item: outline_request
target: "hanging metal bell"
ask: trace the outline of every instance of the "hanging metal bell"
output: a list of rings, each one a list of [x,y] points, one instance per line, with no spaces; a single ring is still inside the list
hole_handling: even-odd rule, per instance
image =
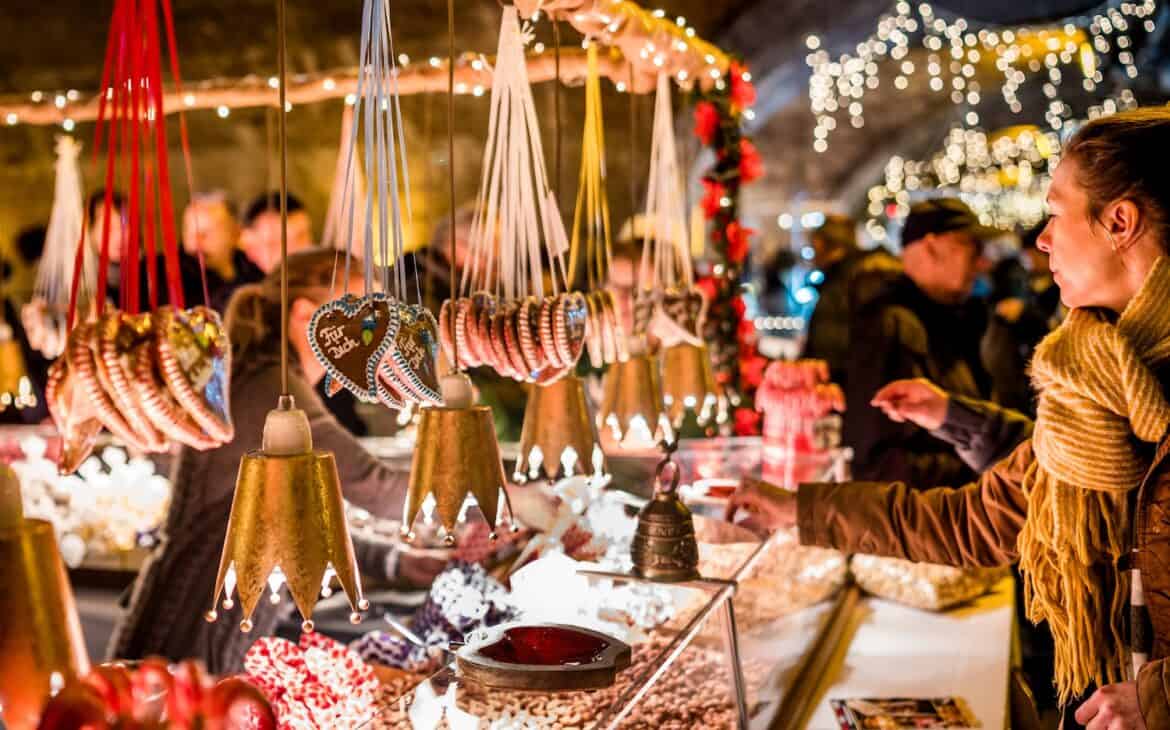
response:
[[[604,376],[602,406],[598,416],[598,427],[601,432],[602,442],[607,449],[624,450],[653,449],[660,441],[674,441],[673,430],[662,408],[662,389],[656,361],[650,356],[643,354],[612,365]]]
[[[679,468],[667,456],[658,466],[655,477],[658,486],[654,496],[639,513],[631,550],[635,574],[641,577],[662,582],[677,582],[697,579],[699,558],[692,513],[678,496]],[[670,487],[664,489],[661,480],[662,474],[667,465],[673,468]]]
[[[583,384],[580,378],[570,375],[549,384],[531,386],[525,412],[520,443],[520,453],[514,476],[517,482],[543,477],[548,480],[577,475],[600,476],[605,473],[604,456],[600,446],[594,421],[590,415]]]
[[[89,660],[69,581],[58,548],[56,536],[51,522],[22,518],[17,477],[8,466],[0,466],[0,573],[5,581],[0,596],[0,689],[0,724],[15,730],[32,730],[38,726],[43,706],[51,694],[69,680],[89,672]]]
[[[31,394],[31,387],[27,375],[27,368],[20,345],[14,337],[11,326],[0,319],[0,411],[12,406],[19,408],[35,404],[35,398]]]
[[[662,351],[663,400],[673,428],[679,428],[688,410],[695,412],[698,424],[704,427],[716,417],[717,392],[707,346],[684,343],[679,343]]]
[[[506,481],[491,410],[488,406],[471,404],[471,387],[464,374],[446,376],[441,383],[446,406],[421,408],[404,512],[403,531],[408,534],[427,496],[432,496],[440,523],[446,531],[446,542],[454,543],[454,532],[468,494],[474,497],[485,519],[494,531],[500,521],[499,501],[502,491],[507,504]]]
[[[233,586],[244,613],[241,630],[251,630],[251,617],[259,600],[273,584],[285,583],[304,620],[303,629],[312,632],[311,613],[321,592],[326,573],[331,569],[344,589],[352,609],[351,622],[360,623],[359,610],[367,610],[345,516],[340,482],[333,453],[314,450],[305,413],[295,408],[291,396],[282,396],[279,408],[267,414],[262,450],[248,453],[242,458],[213,599],[225,592],[225,607],[231,607]],[[205,615],[210,622],[218,616],[214,608]]]

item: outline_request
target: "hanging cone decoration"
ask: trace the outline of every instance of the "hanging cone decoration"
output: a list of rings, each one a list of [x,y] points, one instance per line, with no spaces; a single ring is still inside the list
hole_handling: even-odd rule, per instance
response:
[[[243,610],[242,631],[251,631],[253,611],[266,590],[279,601],[279,586],[286,585],[303,620],[302,629],[312,632],[311,614],[319,595],[330,586],[327,576],[336,576],[351,603],[351,621],[358,624],[369,603],[363,598],[357,566],[347,525],[336,463],[332,453],[313,450],[309,423],[303,411],[296,409],[291,396],[283,396],[277,409],[269,412],[265,423],[261,451],[247,453],[241,461],[224,548],[215,585],[215,598],[223,594],[223,608],[230,609],[238,599]],[[209,622],[218,618],[214,607],[205,614]]]
[[[524,46],[531,36],[521,31],[515,6],[504,7],[492,87],[490,120],[477,208],[469,243],[469,264],[462,272],[458,296],[443,303],[440,313],[440,339],[448,357],[458,369],[486,365],[506,377],[526,382],[550,383],[572,372],[585,347],[590,304],[583,293],[569,290],[566,256],[570,246],[554,195],[548,183],[540,130],[528,77]],[[551,291],[546,291],[545,266],[550,270]]]
[[[51,359],[60,356],[65,346],[71,280],[77,243],[81,239],[85,216],[79,164],[81,145],[70,136],[57,136],[56,151],[57,155],[54,197],[43,251],[37,267],[36,282],[31,300],[21,308],[21,318],[29,345]],[[80,306],[86,310],[92,297],[96,261],[92,248],[82,248],[82,269],[79,285]]]
[[[581,475],[600,477],[605,474],[605,463],[594,420],[591,415],[581,379],[572,374],[551,384],[531,386],[525,412],[520,443],[520,455],[513,478],[520,483],[542,477],[550,481],[563,477]]]
[[[105,155],[103,217],[92,307],[87,304],[89,248],[84,227],[62,212],[61,237],[78,230],[66,318],[69,329],[61,355],[51,368],[46,394],[51,416],[65,440],[61,470],[74,470],[93,448],[95,421],[136,451],[160,453],[169,449],[172,440],[202,451],[230,441],[234,434],[228,401],[232,351],[218,314],[205,306],[186,308],[171,190],[163,95],[160,21],[166,24],[172,78],[181,93],[170,0],[116,0],[104,68],[94,150],[95,167],[102,151]],[[120,303],[111,309],[106,302],[112,245],[121,249]],[[61,206],[69,206],[77,191],[67,165],[62,164],[59,175]],[[180,112],[181,146],[190,187],[191,169],[185,119]],[[113,190],[118,185],[128,189],[125,213],[114,209]],[[57,298],[54,268],[45,270],[45,292]],[[165,276],[158,281],[156,260],[160,241]],[[166,287],[169,305],[159,306],[161,288]],[[139,312],[142,299],[149,301],[148,312]],[[146,282],[139,281],[142,269],[148,273]]]
[[[604,376],[602,406],[598,415],[598,426],[605,450],[642,450],[656,448],[660,442],[674,442],[675,436],[668,417],[662,407],[663,400],[662,387],[655,359],[651,355],[642,354],[611,366]]]
[[[648,334],[666,347],[681,343],[702,345],[700,333],[706,310],[706,302],[701,292],[694,284],[693,267],[688,240],[688,223],[675,142],[669,80],[665,73],[658,77],[645,221],[646,226],[639,278],[641,285],[635,299],[635,334],[644,338]]]
[[[455,374],[443,378],[445,407],[425,407],[421,409],[417,433],[417,441],[412,460],[402,531],[409,538],[413,524],[428,496],[434,499],[435,509],[448,543],[454,543],[454,531],[463,514],[468,495],[473,497],[492,531],[493,540],[503,516],[499,508],[501,493],[507,505],[506,481],[490,407],[472,404],[473,389],[467,375]]]
[[[0,615],[4,618],[0,635],[0,722],[12,730],[33,730],[39,726],[42,708],[53,692],[62,688],[66,682],[89,671],[89,660],[67,573],[59,553],[55,531],[49,522],[23,518],[18,476],[7,465],[0,465],[0,575],[4,575],[4,589],[0,593]]]
[[[214,603],[222,593],[224,609],[231,609],[239,599],[243,615],[240,630],[251,631],[254,609],[267,588],[272,602],[280,602],[280,588],[286,585],[303,620],[302,630],[313,632],[312,611],[319,595],[332,593],[330,582],[336,576],[346,594],[352,611],[350,618],[356,625],[370,605],[364,598],[345,515],[340,482],[333,453],[314,451],[308,418],[295,404],[286,387],[276,409],[267,414],[260,451],[248,453],[242,459],[210,611],[204,615],[209,622],[218,618]],[[281,222],[282,254],[287,247],[287,138],[285,114],[279,115]],[[285,1],[278,1],[279,105],[285,106],[287,76],[285,66],[286,48]],[[381,308],[368,310],[367,316],[381,315],[378,321],[358,331],[358,341],[368,346],[375,339],[361,334],[376,328],[385,336],[391,311],[385,295],[377,300]],[[288,257],[283,254],[281,265],[282,287],[282,318],[288,318],[287,277]],[[288,383],[287,349],[282,348],[282,381]],[[374,17],[372,0],[366,0],[366,24]],[[378,14],[379,24],[389,18]]]
[[[695,413],[698,425],[705,426],[713,422],[716,416],[717,392],[708,351],[705,345],[695,345],[688,343],[679,343],[663,350],[662,355],[663,399],[672,425],[676,430],[680,427],[688,411]]]

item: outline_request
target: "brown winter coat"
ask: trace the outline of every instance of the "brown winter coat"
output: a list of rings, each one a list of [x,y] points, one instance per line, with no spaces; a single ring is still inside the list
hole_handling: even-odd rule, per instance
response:
[[[1021,488],[1024,475],[1034,458],[1030,440],[1023,441],[1006,457],[986,470],[977,481],[960,488],[941,487],[920,492],[902,483],[882,484],[876,483],[804,484],[798,492],[798,524],[802,543],[854,552],[896,557],[915,561],[968,567],[1005,565],[1017,561],[1017,536],[1026,518],[1027,500]],[[1148,728],[1170,728],[1170,436],[1158,446],[1149,469],[1137,492],[1132,533],[1134,561],[1141,571],[1149,621],[1133,626],[1135,633],[1149,632],[1149,660],[1137,677],[1141,710]],[[1029,424],[1021,418],[1008,423],[961,407],[957,420],[970,427],[963,440],[939,436],[968,447],[963,457],[979,470],[988,455],[1028,434]],[[954,426],[956,412],[948,412],[948,426]]]

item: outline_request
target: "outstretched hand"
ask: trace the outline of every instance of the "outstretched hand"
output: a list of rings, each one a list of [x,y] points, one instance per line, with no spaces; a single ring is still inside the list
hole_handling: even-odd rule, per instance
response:
[[[886,416],[896,422],[910,422],[928,430],[935,430],[942,426],[945,420],[949,399],[946,392],[927,379],[918,378],[893,381],[880,389],[872,399],[871,405],[881,409]]]
[[[749,512],[759,526],[772,530],[794,526],[797,520],[797,507],[795,494],[765,481],[744,477],[735,493],[730,497],[725,514],[726,521],[733,521],[740,509]]]

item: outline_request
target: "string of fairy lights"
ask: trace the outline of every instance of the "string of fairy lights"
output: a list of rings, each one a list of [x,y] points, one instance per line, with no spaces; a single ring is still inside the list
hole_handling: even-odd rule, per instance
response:
[[[820,154],[828,150],[830,134],[846,121],[856,130],[865,127],[865,96],[888,82],[898,91],[907,90],[914,75],[925,73],[932,93],[949,93],[952,103],[967,107],[962,121],[971,128],[980,123],[978,108],[987,92],[978,81],[992,70],[1003,79],[998,88],[1004,104],[1016,115],[1025,112],[1019,89],[1031,80],[1041,83],[1045,102],[1044,119],[1055,131],[1076,120],[1073,110],[1060,96],[1079,78],[1079,87],[1088,94],[1103,91],[1110,67],[1118,67],[1121,82],[1138,78],[1134,48],[1143,37],[1155,31],[1156,0],[1113,4],[1097,13],[1041,28],[975,29],[966,18],[941,16],[927,3],[913,4],[900,0],[891,12],[881,17],[874,33],[849,52],[834,57],[816,34],[808,36],[806,62],[811,70],[809,101],[816,123],[813,132],[813,149]],[[890,83],[881,74],[893,64],[894,77]]]
[[[671,33],[656,32],[636,51],[640,60],[649,62],[659,69],[665,66],[671,54],[701,53],[702,40],[684,16],[679,16],[673,19],[678,31]],[[89,100],[78,88],[58,91],[33,90],[25,97],[34,105],[53,106],[61,115],[57,125],[66,132],[73,132],[80,120],[69,114],[70,107],[86,104]],[[188,89],[178,106],[189,111],[198,108],[201,90],[218,90],[238,88],[242,91],[251,92],[260,84],[274,90],[278,87],[277,77],[250,76],[239,79],[213,79],[186,85]],[[708,52],[696,69],[681,68],[672,75],[680,87],[688,90],[704,76],[708,76],[719,90],[726,88],[725,71],[720,68],[721,59]],[[445,61],[437,56],[413,60],[406,52],[395,57],[398,65],[392,72],[398,76],[422,70],[443,68]],[[593,39],[611,46],[615,35],[622,31],[624,20],[603,14],[599,18],[602,28],[591,37],[587,36],[581,42],[581,47],[586,49]],[[341,83],[335,75],[292,74],[290,78],[290,85],[318,84],[322,92],[334,92]],[[220,119],[228,119],[235,109],[257,106],[255,94],[248,94],[246,101],[208,106]],[[460,66],[466,65],[476,72],[490,71],[490,60],[481,54],[465,53],[460,56]],[[456,82],[454,90],[457,95],[484,96],[489,87],[484,84]],[[27,123],[17,111],[6,111],[0,120],[5,125],[11,127]],[[546,42],[536,41],[528,46],[529,57],[538,57],[553,50]],[[528,21],[534,25],[549,17],[538,9]],[[623,94],[629,89],[625,80],[615,80],[614,89]],[[666,10],[657,9],[650,14],[657,20],[667,20]],[[355,93],[344,94],[345,103],[352,106],[356,99]],[[291,112],[294,106],[291,101],[285,104],[285,112]],[[754,118],[754,112],[747,110],[744,115],[749,120]],[[313,101],[320,101],[330,97],[326,95]]]

